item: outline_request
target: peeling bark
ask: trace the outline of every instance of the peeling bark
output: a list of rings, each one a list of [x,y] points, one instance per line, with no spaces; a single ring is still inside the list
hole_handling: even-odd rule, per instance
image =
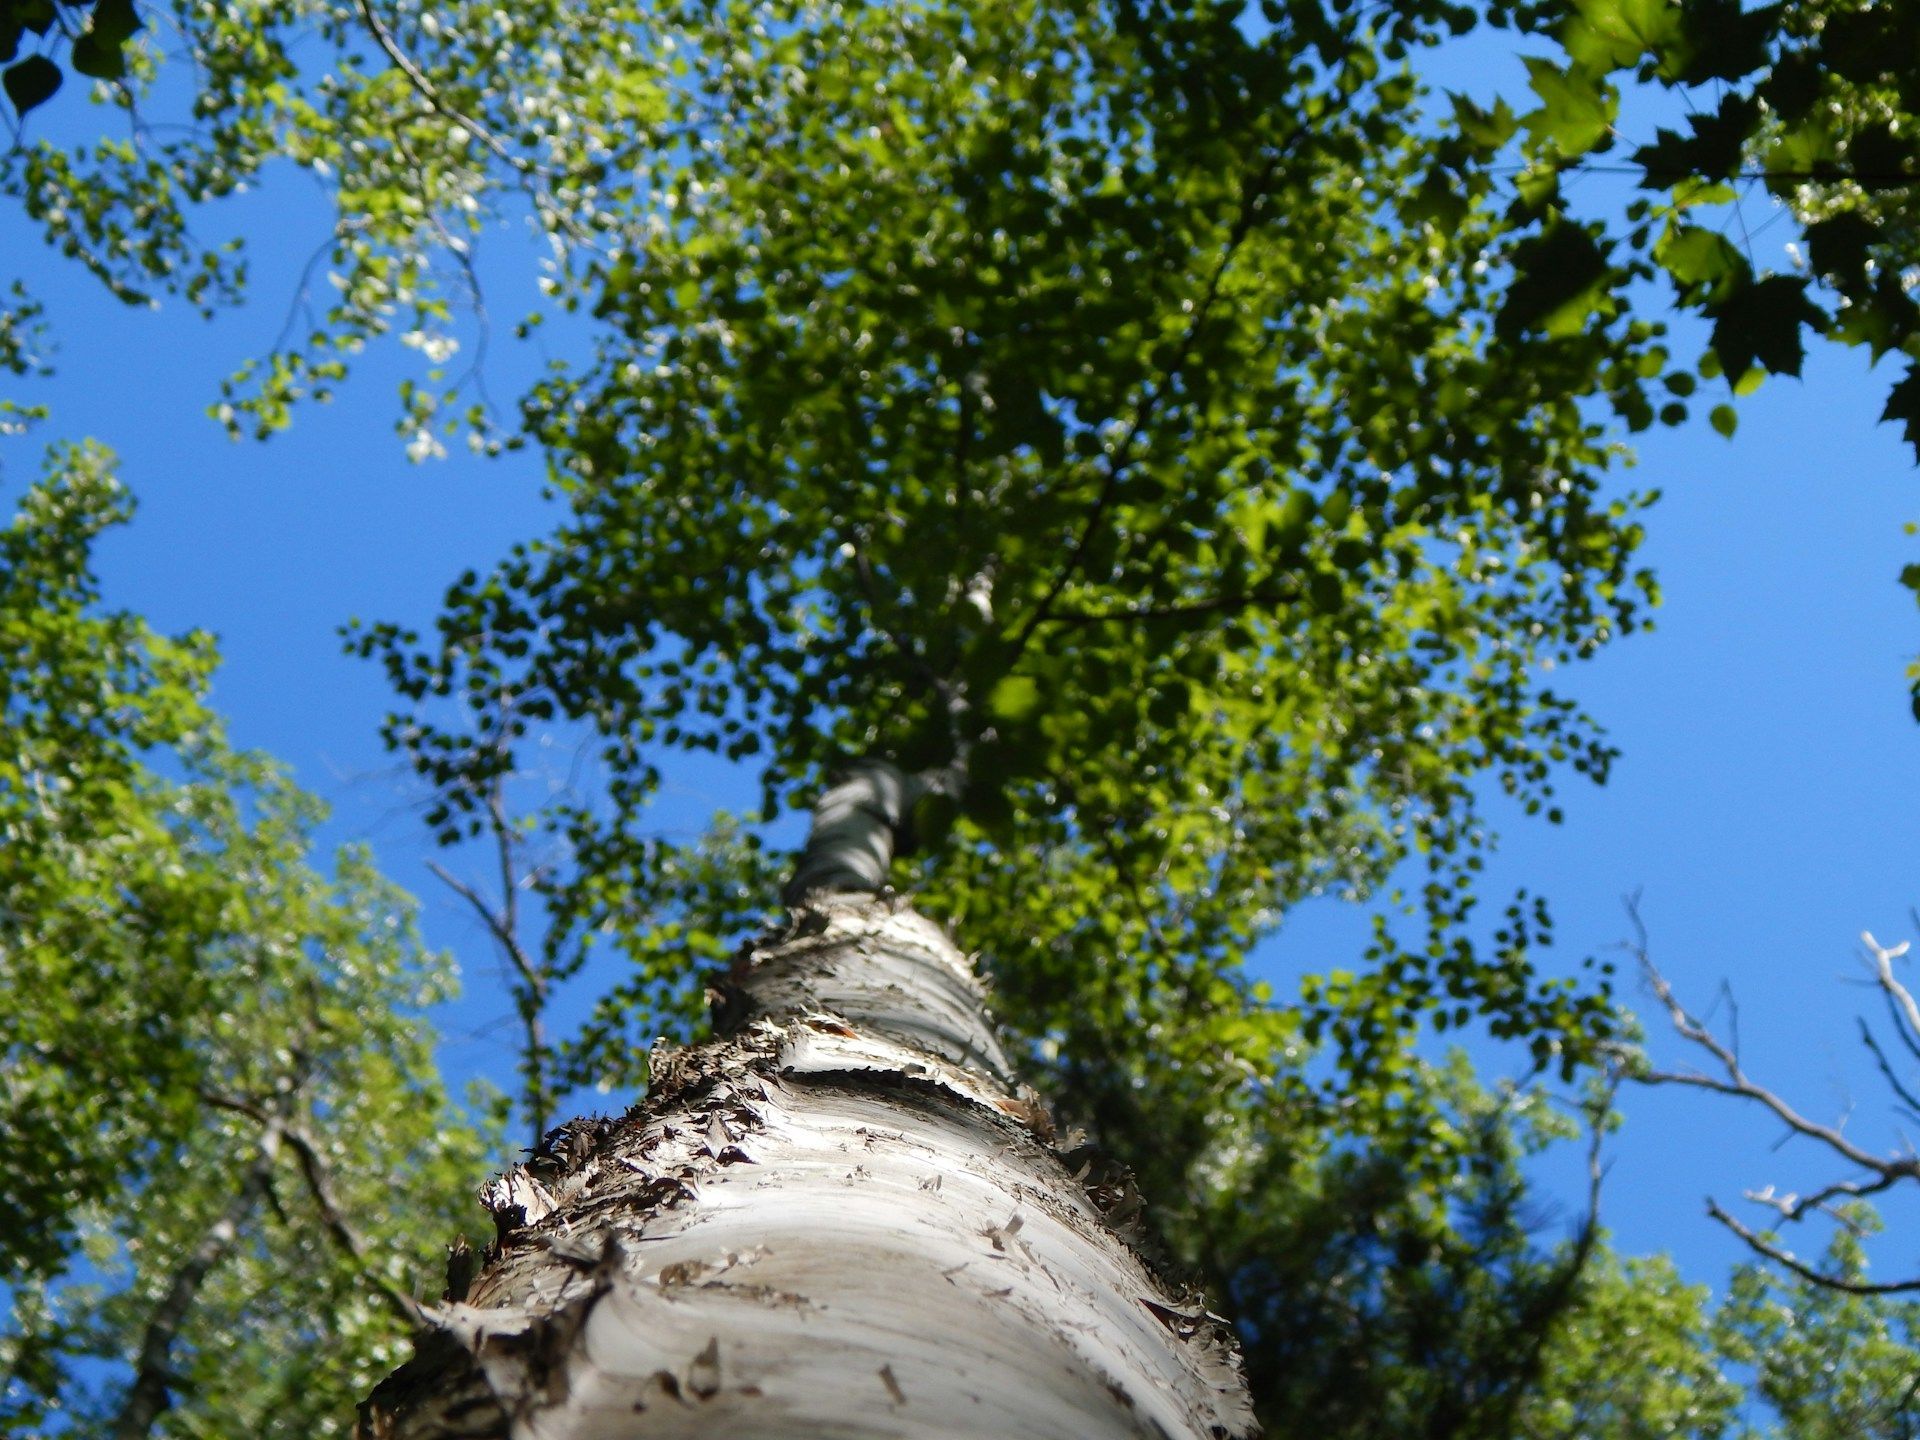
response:
[[[847,893],[845,853],[885,861],[873,848],[865,794],[853,796],[833,852],[823,851],[789,927],[745,952],[713,994],[718,1038],[704,1046],[655,1053],[650,1097],[621,1119],[577,1122],[550,1134],[536,1157],[486,1189],[499,1234],[465,1297],[436,1308],[415,1359],[383,1384],[361,1410],[365,1440],[623,1440],[659,1436],[726,1436],[733,1440],[864,1437],[916,1440],[1252,1436],[1256,1428],[1228,1329],[1193,1297],[1169,1290],[1128,1242],[1124,1223],[1139,1207],[1130,1185],[1056,1145],[1044,1107],[1015,1080],[968,961],[937,926],[886,897]]]

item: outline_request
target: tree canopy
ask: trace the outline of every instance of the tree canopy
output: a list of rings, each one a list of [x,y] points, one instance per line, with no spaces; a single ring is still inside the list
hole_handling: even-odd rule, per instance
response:
[[[145,1434],[173,1388],[190,1394],[193,1433],[344,1433],[354,1398],[397,1361],[396,1320],[408,1314],[421,1265],[459,1231],[474,1170],[489,1152],[489,1120],[449,1102],[418,1013],[451,992],[451,962],[421,948],[410,901],[379,875],[362,849],[316,866],[309,837],[322,812],[267,759],[232,751],[205,695],[215,656],[208,636],[161,637],[132,614],[103,608],[90,561],[95,538],[133,510],[100,448],[57,450],[0,539],[0,681],[8,743],[0,761],[0,950],[8,996],[0,1011],[0,1277],[12,1304],[0,1336],[1,1412],[12,1432],[71,1424],[104,1434]],[[86,1377],[104,1361],[130,1366],[128,1383],[95,1387]],[[409,1177],[406,1204],[387,1198],[396,1173]]]
[[[1684,423],[1702,402],[1722,431],[1765,373],[1797,373],[1808,333],[1907,358],[1886,409],[1920,447],[1911,7],[1854,3],[1241,4],[676,0],[657,6],[9,1],[0,11],[0,61],[17,128],[0,184],[55,247],[128,302],[243,303],[247,236],[225,234],[221,199],[304,171],[334,211],[285,336],[208,401],[231,434],[267,436],[338,389],[368,344],[393,339],[419,357],[397,419],[410,454],[538,447],[565,513],[557,529],[452,582],[431,628],[369,622],[346,638],[393,681],[387,738],[428,791],[439,837],[493,846],[504,889],[465,892],[509,956],[522,1024],[520,1115],[538,1133],[570,1087],[643,1082],[647,1042],[691,1027],[701,981],[773,901],[772,823],[861,755],[966,777],[920,807],[906,883],[987,957],[1001,1015],[1060,1110],[1137,1170],[1163,1244],[1234,1306],[1272,1417],[1320,1413],[1362,1373],[1395,1377],[1341,1432],[1542,1433],[1600,1414],[1621,1434],[1725,1433],[1735,1404],[1718,1362],[1776,1323],[1754,1278],[1712,1335],[1697,1298],[1655,1263],[1619,1262],[1590,1229],[1554,1247],[1526,1223],[1519,1157],[1557,1134],[1537,1087],[1591,1080],[1625,1039],[1604,969],[1558,975],[1536,961],[1552,923],[1536,896],[1478,896],[1491,789],[1550,819],[1570,778],[1604,781],[1614,751],[1551,676],[1644,624],[1658,587],[1636,556],[1651,496],[1623,484],[1621,432]],[[126,509],[98,451],[68,450],[23,501],[1,576],[8,672],[6,974],[47,999],[5,1013],[5,1147],[44,1164],[0,1167],[25,1238],[4,1257],[21,1312],[6,1343],[24,1415],[72,1382],[66,1356],[111,1353],[140,1372],[138,1334],[188,1254],[259,1171],[247,1250],[192,1313],[208,1328],[265,1299],[271,1276],[323,1269],[335,1299],[271,1323],[355,1327],[325,1404],[368,1375],[392,1336],[353,1307],[406,1308],[405,1258],[433,1253],[456,1178],[485,1143],[445,1097],[411,1016],[447,983],[364,855],[312,866],[313,805],[267,762],[230,753],[204,700],[212,649],[102,609],[86,567],[90,537]],[[1369,954],[1276,995],[1240,965],[1297,901],[1328,891],[1384,902]],[[556,338],[545,374],[504,414],[486,396],[487,280],[498,264],[538,264],[546,308],[513,328]],[[701,753],[751,766],[761,805],[688,844],[654,834],[648,811],[676,758]],[[1533,90],[1524,106],[1424,90],[1421,51],[1487,26],[1521,37]],[[1579,214],[1565,180],[1617,146],[1622,100],[1666,89],[1695,107],[1628,157],[1647,195],[1622,213]],[[1806,267],[1770,275],[1714,219],[1759,187],[1805,226]],[[549,734],[590,743],[596,783],[520,812],[507,784]],[[1508,1040],[1530,1069],[1504,1090],[1436,1061],[1435,1032]],[[32,293],[18,284],[0,322],[0,365],[20,376],[47,362]],[[198,1433],[264,1425],[278,1403],[206,1380]],[[1623,1311],[1655,1333],[1629,1382],[1583,1331]],[[549,1033],[551,991],[592,965],[605,998],[577,1034]],[[383,1211],[372,1196],[397,1166],[419,1178],[420,1205]],[[1708,317],[1704,347],[1677,355],[1672,310]],[[75,75],[118,128],[94,134]],[[338,1224],[275,1224],[293,1204]],[[125,1114],[134,1082],[162,1103]]]

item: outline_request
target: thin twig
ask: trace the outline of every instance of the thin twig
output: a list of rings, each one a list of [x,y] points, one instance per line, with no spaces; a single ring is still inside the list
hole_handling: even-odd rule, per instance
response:
[[[1873,1282],[1830,1274],[1810,1265],[1749,1228],[1710,1198],[1707,1203],[1708,1214],[1727,1228],[1758,1254],[1809,1281],[1827,1288],[1858,1295],[1879,1295],[1920,1291],[1920,1278],[1893,1282]]]
[[[1802,1115],[1776,1092],[1752,1079],[1742,1068],[1736,1053],[1683,1006],[1649,956],[1646,929],[1633,899],[1626,906],[1637,937],[1631,946],[1651,990],[1666,1008],[1676,1033],[1712,1056],[1723,1073],[1645,1070],[1636,1077],[1646,1083],[1690,1086],[1758,1104],[1786,1125],[1789,1134],[1811,1139],[1866,1174],[1866,1178],[1838,1180],[1806,1195],[1776,1195],[1772,1189],[1748,1193],[1747,1200],[1770,1207],[1790,1223],[1819,1212],[1846,1223],[1846,1216],[1834,1208],[1834,1201],[1862,1199],[1882,1193],[1905,1181],[1920,1181],[1920,1157],[1911,1152],[1886,1157],[1869,1151],[1847,1138],[1840,1126],[1820,1124]],[[1810,1282],[1847,1293],[1865,1295],[1920,1292],[1920,1278],[1879,1283],[1830,1273],[1799,1259],[1772,1239],[1745,1225],[1710,1197],[1706,1212],[1758,1254]],[[1892,973],[1891,964],[1908,947],[1883,947],[1869,933],[1862,936],[1875,962],[1877,982],[1895,1008],[1896,1029],[1920,1031],[1920,1007]],[[1895,1093],[1912,1107],[1916,1098],[1895,1078],[1883,1052],[1862,1024],[1863,1037]]]
[[[1133,463],[1133,448],[1161,399],[1186,366],[1191,349],[1218,298],[1225,275],[1258,221],[1260,206],[1280,168],[1303,131],[1297,128],[1262,165],[1240,194],[1237,213],[1220,256],[1206,282],[1169,364],[1142,398],[1123,437],[1106,458],[1106,474],[1059,571],[1014,641],[1008,668],[1020,657],[1040,626],[1049,618],[1052,606],[1079,571],[1089,549],[1117,495],[1121,478]]]
[[[487,128],[444,101],[431,81],[398,44],[391,32],[372,7],[370,0],[356,0],[356,7],[367,29],[381,50],[434,112],[449,120],[484,145],[510,166],[523,174],[536,173],[539,167],[525,157],[516,155]]]

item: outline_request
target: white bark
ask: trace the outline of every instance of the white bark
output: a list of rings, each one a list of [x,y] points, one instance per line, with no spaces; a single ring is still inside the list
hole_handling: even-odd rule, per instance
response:
[[[699,1434],[737,1440],[870,1437],[916,1440],[1241,1436],[1254,1433],[1250,1409],[1226,1326],[1156,1278],[1111,1222],[1138,1207],[1130,1187],[1073,1173],[1054,1145],[1044,1109],[1015,1083],[968,962],[934,924],[882,897],[812,893],[787,931],[741,957],[715,997],[720,1040],[656,1057],[650,1098],[621,1121],[576,1123],[530,1165],[488,1187],[501,1237],[468,1297],[442,1307],[417,1359],[382,1386],[363,1411],[363,1434],[383,1440],[499,1435],[524,1440],[622,1440]]]

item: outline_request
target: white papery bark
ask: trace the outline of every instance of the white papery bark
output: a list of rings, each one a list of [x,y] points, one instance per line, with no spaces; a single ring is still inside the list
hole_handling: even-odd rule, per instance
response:
[[[620,1121],[579,1122],[554,1135],[546,1153],[487,1188],[500,1236],[471,1292],[435,1312],[439,1328],[363,1408],[363,1434],[381,1440],[511,1436],[518,1440],[630,1440],[659,1436],[715,1436],[738,1440],[1181,1437],[1252,1435],[1251,1411],[1226,1326],[1159,1280],[1115,1225],[1139,1207],[1129,1184],[1056,1147],[1043,1107],[1014,1080],[969,963],[938,927],[886,897],[815,891],[794,908],[792,926],[746,953],[714,994],[718,1040],[656,1056],[650,1098]]]

